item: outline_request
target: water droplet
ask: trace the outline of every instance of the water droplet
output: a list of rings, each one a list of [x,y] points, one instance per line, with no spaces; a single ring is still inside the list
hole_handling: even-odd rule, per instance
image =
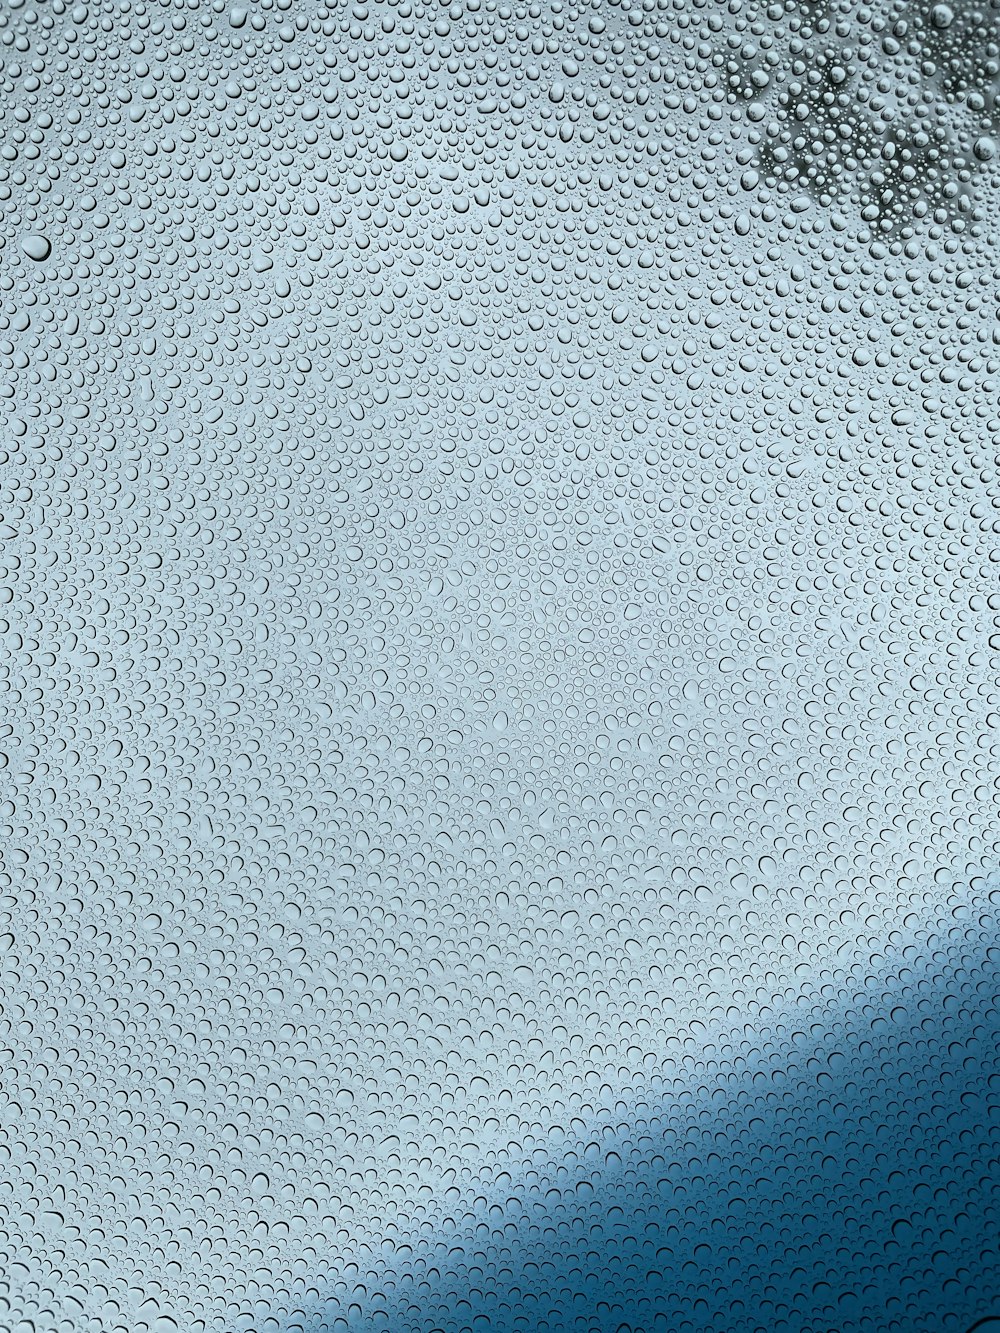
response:
[[[51,252],[51,242],[42,234],[30,233],[21,237],[20,244],[22,251],[27,257],[36,262],[41,262],[48,258]]]

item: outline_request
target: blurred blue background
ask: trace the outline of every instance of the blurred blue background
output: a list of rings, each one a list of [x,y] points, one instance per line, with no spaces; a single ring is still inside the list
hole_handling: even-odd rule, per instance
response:
[[[553,1146],[548,1160],[495,1185],[470,1221],[442,1200],[435,1218],[411,1236],[388,1236],[368,1267],[325,1293],[318,1305],[279,1325],[287,1333],[332,1333],[372,1327],[400,1333],[724,1333],[936,1333],[1000,1327],[1000,1021],[996,922],[981,917],[955,921],[919,952],[906,948],[882,977],[863,984],[846,977],[824,1020],[814,1010],[699,1051],[678,1067],[657,1073],[623,1118],[609,1114],[588,1133]]]

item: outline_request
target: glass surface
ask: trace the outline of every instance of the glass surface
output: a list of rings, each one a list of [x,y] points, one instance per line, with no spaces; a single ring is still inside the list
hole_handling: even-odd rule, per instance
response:
[[[1000,437],[1000,8],[842,0],[459,0],[441,3],[6,0],[0,12],[0,360],[4,364],[0,465],[0,1333],[961,1333],[1000,1325],[1000,1074],[998,1070]]]

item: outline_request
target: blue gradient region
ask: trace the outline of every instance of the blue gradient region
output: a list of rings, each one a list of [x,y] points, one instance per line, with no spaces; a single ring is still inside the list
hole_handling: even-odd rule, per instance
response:
[[[654,1330],[827,1333],[1000,1329],[1000,953],[995,914],[960,912],[923,950],[909,949],[875,982],[846,977],[827,1005],[703,1049],[682,1078],[666,1069],[650,1077],[644,1090],[584,1133],[568,1132],[530,1168],[496,1181],[474,1209],[439,1209],[434,1224],[391,1230],[363,1264],[297,1319],[240,1326],[295,1333],[379,1328],[410,1333],[533,1333],[650,1333]]]

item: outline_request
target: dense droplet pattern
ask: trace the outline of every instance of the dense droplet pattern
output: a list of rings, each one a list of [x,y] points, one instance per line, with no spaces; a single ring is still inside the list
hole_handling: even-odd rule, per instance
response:
[[[10,0],[0,13],[0,362],[0,674],[0,1065],[0,1331],[45,1333],[291,1333],[295,1330],[649,1329],[966,1332],[997,1293],[997,918],[1000,835],[998,175],[998,6],[663,0],[412,3]]]
[[[834,1017],[828,1003],[786,1005],[774,1018],[721,1038],[702,1029],[682,1038],[632,1094],[598,1110],[599,1097],[512,1175],[507,1161],[492,1169],[473,1207],[456,1198],[431,1221],[422,1216],[366,1245],[353,1318],[345,1312],[345,1284],[337,1284],[315,1321],[290,1319],[289,1328],[495,1329],[740,1330],[870,1328],[968,1328],[956,1308],[968,1283],[989,1291],[996,1264],[997,1191],[971,1188],[996,1147],[989,1119],[998,1079],[988,1068],[1000,1036],[995,990],[997,916],[956,911],[903,951],[907,961],[873,976],[869,967],[840,974]],[[956,1192],[964,1195],[959,1217],[952,1208]]]

